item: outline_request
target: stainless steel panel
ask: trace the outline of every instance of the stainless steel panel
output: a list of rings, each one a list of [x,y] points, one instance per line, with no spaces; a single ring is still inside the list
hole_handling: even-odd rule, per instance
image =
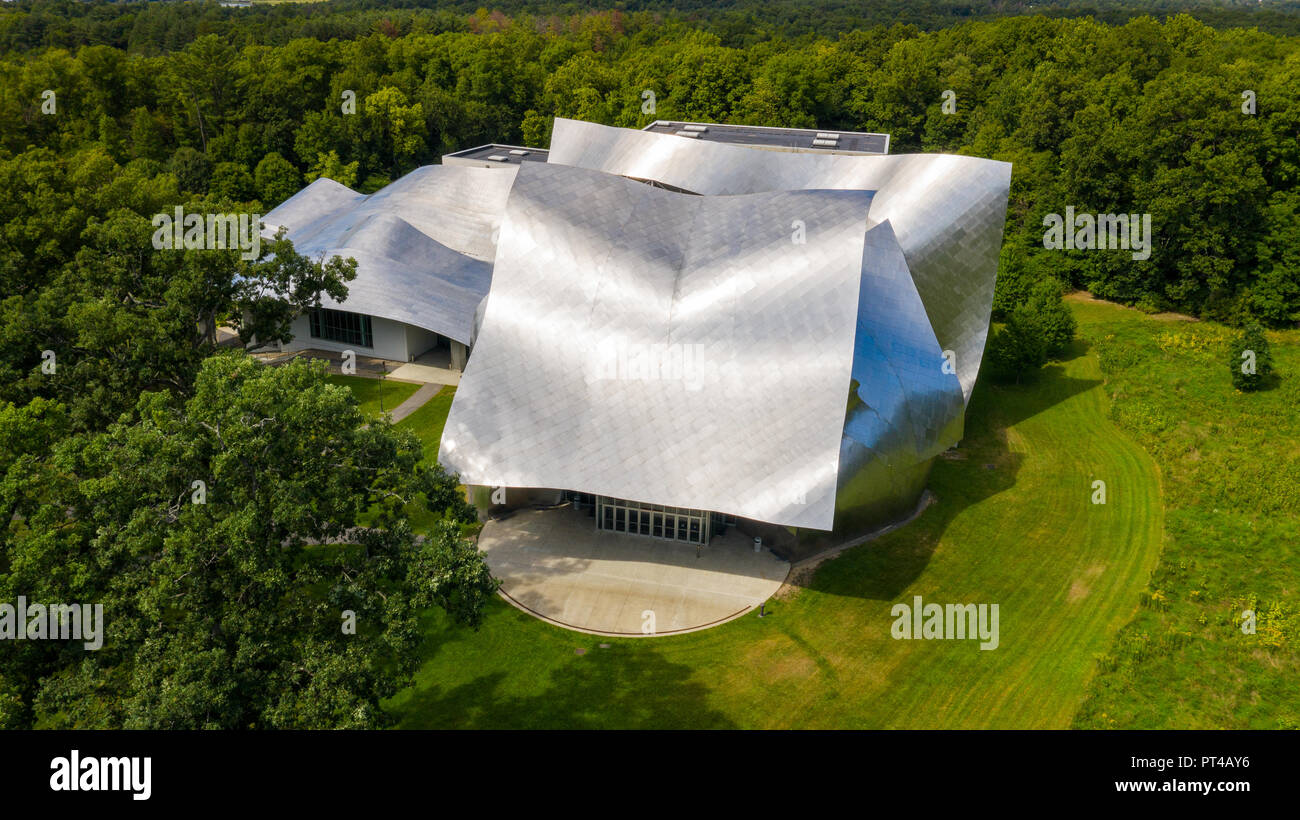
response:
[[[855,189],[876,191],[871,213],[874,221],[891,223],[941,347],[954,352],[958,378],[967,402],[976,379],[987,335],[1012,167],[1007,163],[971,157],[937,154],[873,156],[847,156],[772,151],[556,118],[548,161],[654,181],[704,195],[743,194],[766,191],[810,189]]]
[[[408,323],[468,344],[471,340],[475,308],[489,291],[496,237],[514,175],[514,168],[489,169],[449,166],[421,167],[368,197],[327,179],[319,179],[263,217],[265,232],[271,236],[282,225],[299,252],[312,257],[348,256],[358,260],[357,278],[349,285],[349,295],[343,304],[324,297],[322,305]]]
[[[300,251],[355,256],[360,273],[343,308],[396,319],[475,345],[444,432],[440,459],[472,485],[554,487],[657,504],[706,509],[786,526],[861,531],[907,513],[922,490],[933,458],[958,440],[985,343],[1010,178],[1009,164],[948,155],[840,156],[770,151],[556,119],[549,163],[497,169],[429,166],[366,198],[327,180],[318,181],[265,217],[269,230],[286,223]],[[676,370],[651,378],[647,360],[676,352]],[[706,196],[676,193],[622,178],[649,180]],[[955,353],[955,373],[944,371],[944,350]],[[806,227],[806,243],[793,241],[796,220]]]
[[[540,163],[521,167],[510,195],[499,241],[493,281],[474,349],[447,421],[439,459],[469,484],[512,487],[555,487],[658,504],[707,509],[791,526],[832,528],[846,392],[853,362],[869,193],[862,191],[788,191],[729,197],[701,197],[679,194],[599,172]],[[684,362],[677,370],[637,366],[656,351]],[[796,242],[794,220],[805,225],[806,242]]]

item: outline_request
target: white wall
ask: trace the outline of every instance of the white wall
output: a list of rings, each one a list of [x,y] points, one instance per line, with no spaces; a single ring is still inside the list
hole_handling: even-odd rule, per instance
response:
[[[291,342],[282,346],[282,350],[289,352],[310,348],[333,351],[353,350],[359,355],[386,359],[403,362],[409,361],[407,324],[372,316],[371,321],[373,347],[368,348],[311,337],[308,315],[301,315],[293,322],[292,329],[294,337]]]
[[[404,325],[406,333],[406,347],[408,355],[406,361],[410,361],[437,346],[438,338],[437,334],[411,325]]]

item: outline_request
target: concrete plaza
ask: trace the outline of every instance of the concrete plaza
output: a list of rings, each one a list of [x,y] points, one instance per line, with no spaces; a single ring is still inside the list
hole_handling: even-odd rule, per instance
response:
[[[687,632],[709,627],[743,615],[774,595],[787,577],[790,566],[767,549],[754,553],[752,539],[732,528],[703,547],[683,542],[597,530],[593,518],[566,505],[555,509],[527,509],[486,523],[478,542],[494,575],[502,580],[502,596],[516,606],[548,622],[570,629],[601,635],[644,637],[643,625],[652,623],[655,635]]]

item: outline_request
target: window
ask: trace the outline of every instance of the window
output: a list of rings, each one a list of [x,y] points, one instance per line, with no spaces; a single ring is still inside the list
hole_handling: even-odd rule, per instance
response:
[[[373,348],[373,338],[370,315],[327,309],[314,309],[309,315],[310,333],[311,337],[366,348]]]

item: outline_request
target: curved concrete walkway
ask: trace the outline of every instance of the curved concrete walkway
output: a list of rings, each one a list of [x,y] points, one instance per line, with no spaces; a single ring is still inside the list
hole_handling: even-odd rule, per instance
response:
[[[737,618],[756,608],[780,590],[791,566],[765,548],[755,554],[751,539],[733,529],[704,547],[656,538],[597,531],[593,518],[566,506],[551,510],[521,510],[506,518],[486,522],[478,542],[494,575],[502,581],[501,596],[520,609],[557,626],[597,635],[644,637],[696,631]]]

